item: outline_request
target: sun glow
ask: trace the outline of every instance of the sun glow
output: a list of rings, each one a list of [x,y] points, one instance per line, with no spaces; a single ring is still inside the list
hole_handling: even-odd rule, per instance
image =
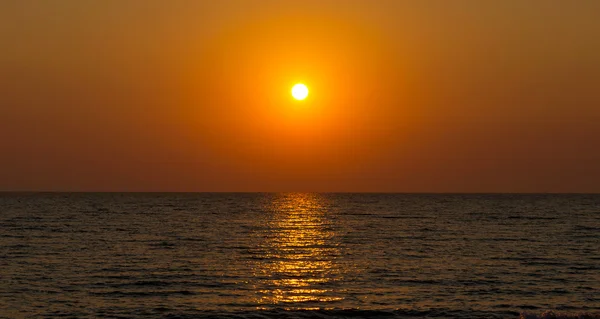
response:
[[[297,100],[304,100],[308,95],[309,91],[306,85],[300,83],[295,85],[294,85],[291,91],[292,96]]]

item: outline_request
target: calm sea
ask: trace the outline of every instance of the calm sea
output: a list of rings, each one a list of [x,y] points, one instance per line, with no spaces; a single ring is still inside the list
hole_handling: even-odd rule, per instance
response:
[[[0,197],[0,317],[149,318],[295,318],[381,317],[388,318],[518,318],[522,312],[539,313],[548,310],[577,314],[600,312],[600,195],[482,195],[372,194],[238,194],[134,194],[124,193],[84,194],[52,193],[48,194],[4,193]]]

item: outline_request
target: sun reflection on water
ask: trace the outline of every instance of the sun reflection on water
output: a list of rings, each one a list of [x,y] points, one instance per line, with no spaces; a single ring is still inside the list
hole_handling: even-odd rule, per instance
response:
[[[262,234],[264,239],[260,248],[259,261],[255,267],[255,275],[259,282],[257,291],[258,295],[257,302],[263,305],[275,305],[287,308],[301,309],[308,309],[326,306],[331,303],[343,299],[335,290],[335,283],[342,278],[342,272],[336,260],[340,253],[338,238],[332,218],[328,214],[328,208],[324,198],[316,194],[286,194],[273,198],[267,209],[270,214],[266,231]]]

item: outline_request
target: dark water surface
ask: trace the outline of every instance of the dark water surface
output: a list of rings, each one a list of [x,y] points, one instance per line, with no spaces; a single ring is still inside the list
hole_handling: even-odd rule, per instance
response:
[[[577,313],[600,311],[600,195],[420,195],[398,194],[6,194],[0,194],[0,316],[11,318],[34,317],[184,318],[209,317],[261,318],[270,317],[378,317],[517,318],[522,311],[539,312],[549,309]]]

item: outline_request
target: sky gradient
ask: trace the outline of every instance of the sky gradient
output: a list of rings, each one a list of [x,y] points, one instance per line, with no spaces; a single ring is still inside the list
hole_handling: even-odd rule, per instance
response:
[[[600,192],[600,1],[591,0],[561,1],[385,1],[232,1],[155,1],[7,0],[0,4],[0,191],[341,191],[404,192]],[[290,88],[299,81],[311,89],[308,99],[299,103],[290,97]]]

